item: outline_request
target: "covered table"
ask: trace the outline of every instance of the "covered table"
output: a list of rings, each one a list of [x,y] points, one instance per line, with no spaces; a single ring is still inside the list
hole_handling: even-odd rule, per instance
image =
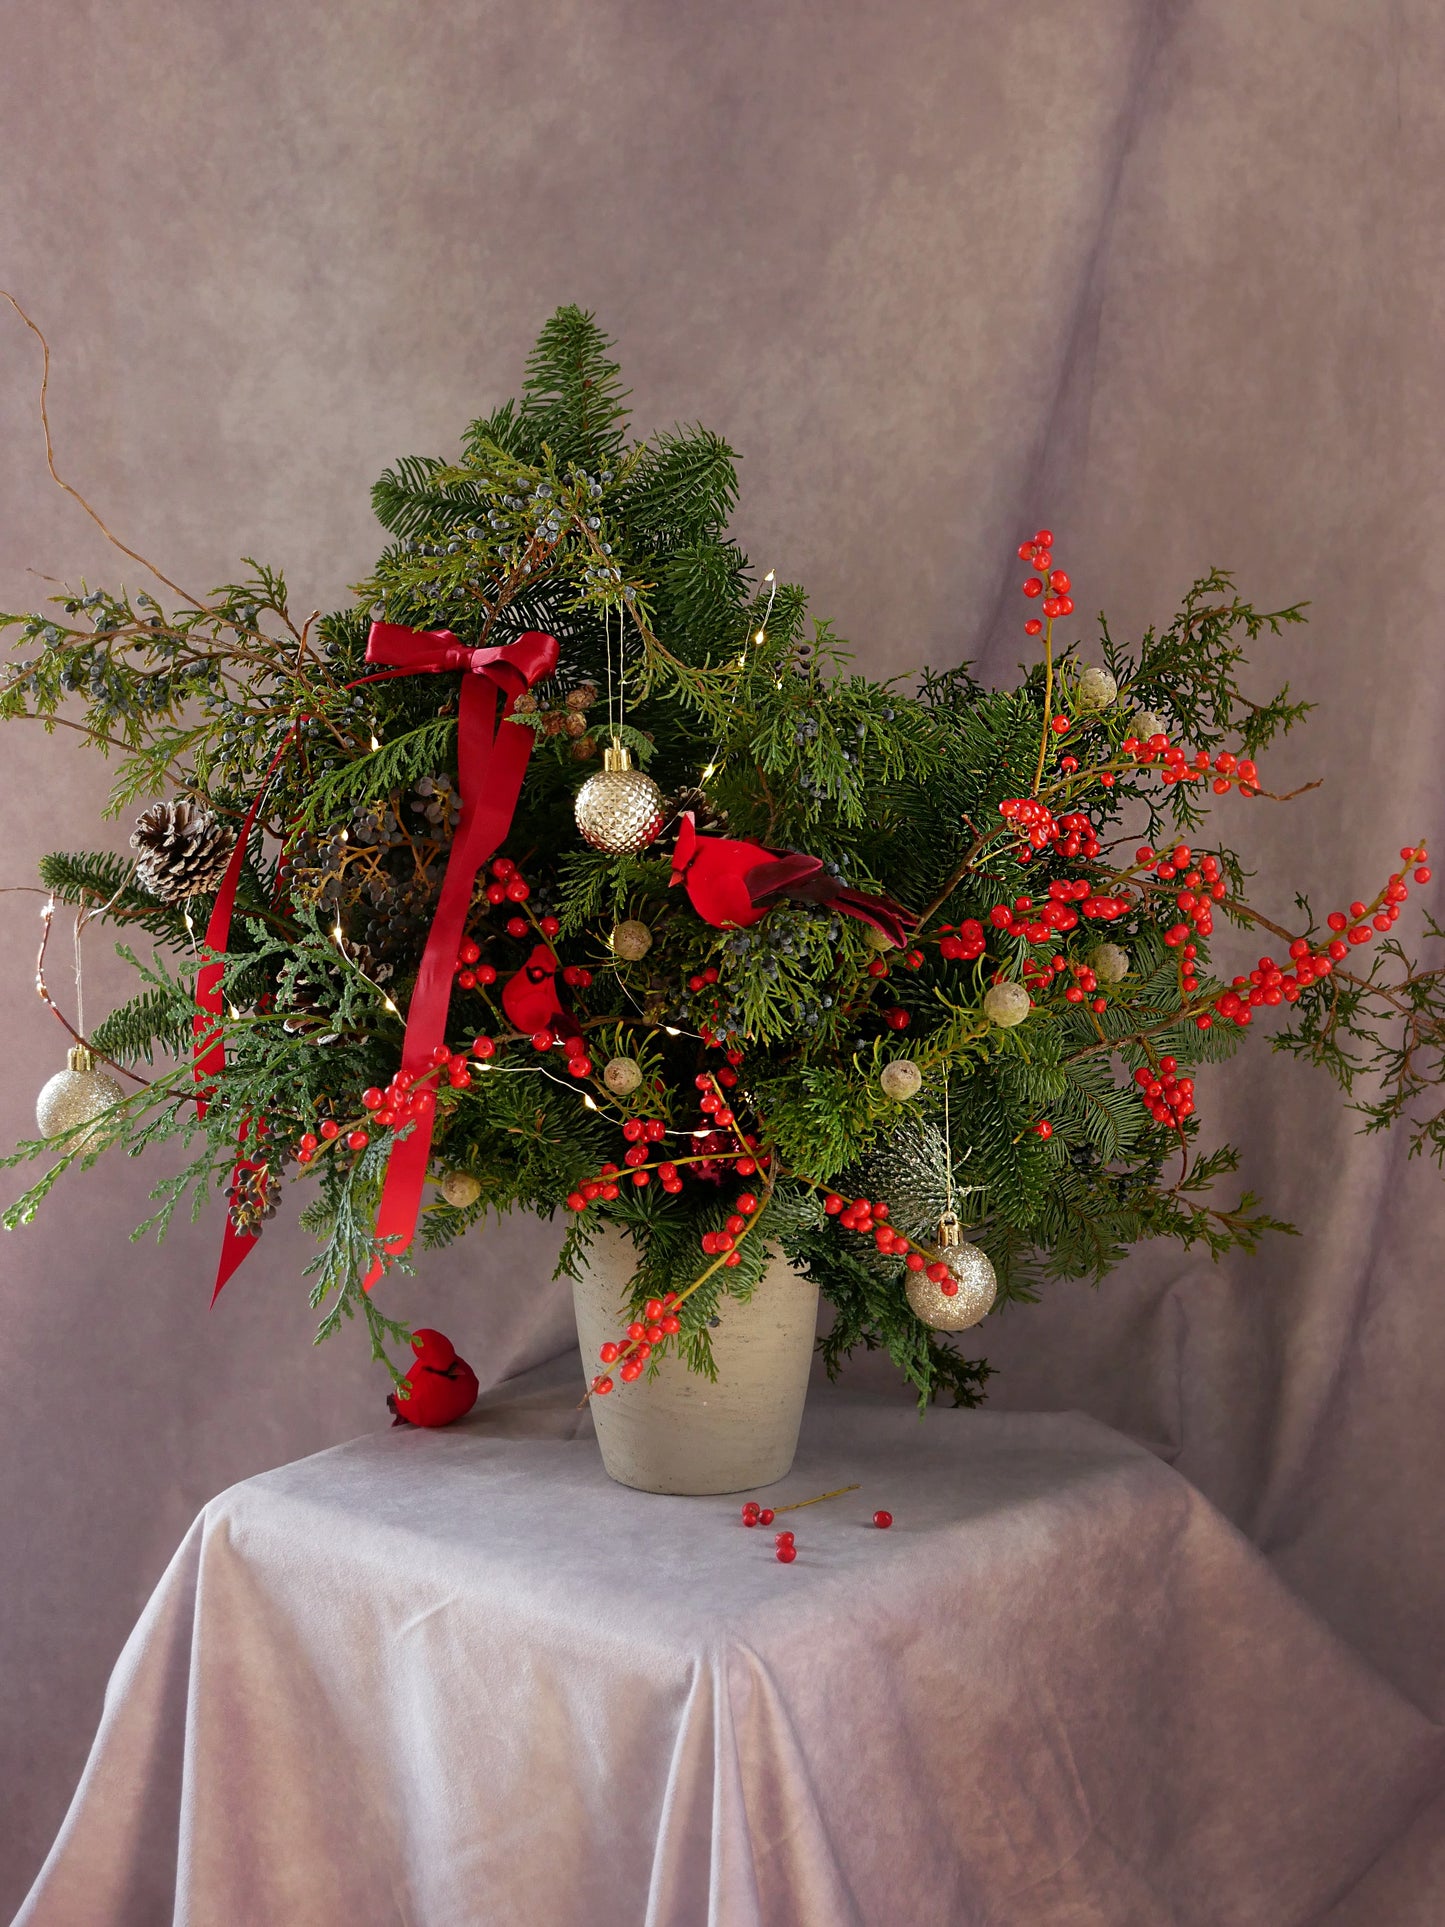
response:
[[[373,1435],[238,1485],[205,1508],[182,1544],[117,1663],[93,1752],[64,1827],[19,1918],[24,1927],[113,1927],[174,1919],[201,1927],[733,1924],[985,1923],[1287,1927],[1321,1919],[1427,1795],[1438,1773],[1442,1736],[1310,1616],[1253,1549],[1185,1482],[1145,1449],[1080,1416],[937,1411],[828,1391],[813,1398],[795,1471],[765,1497],[776,1506],[858,1480],[860,1491],[789,1515],[798,1560],[778,1564],[771,1530],[743,1528],[736,1499],[665,1499],[614,1487],[604,1474],[568,1371],[491,1395],[460,1428]]]

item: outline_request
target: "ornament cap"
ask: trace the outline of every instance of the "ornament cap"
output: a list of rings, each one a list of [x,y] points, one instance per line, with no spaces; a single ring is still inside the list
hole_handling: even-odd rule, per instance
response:
[[[87,1073],[94,1069],[94,1057],[90,1049],[82,1044],[76,1044],[69,1050],[67,1061],[68,1069],[74,1072]]]
[[[631,770],[632,766],[630,751],[623,745],[615,740],[604,748],[603,763],[604,770],[610,772]]]
[[[940,1247],[946,1249],[959,1243],[961,1238],[961,1224],[956,1214],[950,1210],[945,1212],[940,1218],[938,1228],[938,1243]]]

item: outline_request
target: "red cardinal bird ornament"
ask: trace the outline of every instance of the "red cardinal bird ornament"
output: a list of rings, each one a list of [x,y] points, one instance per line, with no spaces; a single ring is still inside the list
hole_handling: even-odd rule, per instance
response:
[[[457,1355],[454,1346],[442,1333],[428,1327],[415,1331],[410,1342],[417,1359],[398,1391],[387,1399],[396,1425],[405,1423],[424,1428],[443,1427],[463,1417],[478,1400],[479,1382],[471,1367]]]
[[[847,888],[825,870],[821,859],[799,852],[778,853],[743,839],[699,834],[692,811],[680,816],[670,884],[684,884],[695,912],[714,928],[743,927],[760,921],[781,898],[811,901],[854,918],[880,931],[896,948],[904,945],[917,917],[891,899]]]
[[[504,1012],[517,1029],[528,1035],[550,1029],[560,1035],[575,1028],[575,1021],[560,1000],[556,984],[557,956],[545,945],[537,944],[523,967],[503,985],[501,997]]]

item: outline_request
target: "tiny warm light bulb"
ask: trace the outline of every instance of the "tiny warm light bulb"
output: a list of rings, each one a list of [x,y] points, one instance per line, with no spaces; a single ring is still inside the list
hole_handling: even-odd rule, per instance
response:
[[[380,745],[379,741],[376,735],[372,733],[370,739],[370,747],[373,752],[379,749]]]
[[[675,1037],[682,1034],[680,1030],[674,1027],[668,1026],[664,1026],[667,1035]]]
[[[754,640],[755,644],[759,645],[763,643],[765,639],[765,630],[761,628],[756,633]]]
[[[709,779],[716,774],[717,766],[715,763],[710,763],[702,772],[703,781]]]
[[[775,571],[770,569],[767,573],[764,578],[765,581],[770,583],[775,580]]]
[[[595,1101],[590,1094],[583,1093],[583,1100],[584,1106],[590,1110],[596,1111],[598,1107]]]
[[[393,1014],[400,1015],[399,1008],[389,996],[385,996],[383,1000],[386,1009]]]

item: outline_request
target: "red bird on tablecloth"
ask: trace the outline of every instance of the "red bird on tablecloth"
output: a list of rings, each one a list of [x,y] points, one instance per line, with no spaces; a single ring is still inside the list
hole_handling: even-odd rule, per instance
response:
[[[476,1402],[480,1384],[471,1367],[458,1356],[450,1340],[432,1328],[421,1328],[414,1332],[410,1343],[417,1359],[401,1387],[387,1399],[396,1423],[432,1429],[450,1424],[464,1416]]]
[[[519,1031],[529,1035],[545,1030],[551,1030],[562,1036],[576,1029],[576,1021],[561,1002],[556,985],[557,957],[546,945],[537,944],[522,968],[507,981],[501,992],[501,1002],[506,1015]]]
[[[880,931],[893,946],[902,947],[918,918],[891,899],[847,888],[825,870],[821,859],[799,852],[780,853],[742,839],[699,834],[691,811],[680,817],[670,885],[685,884],[693,908],[712,927],[743,927],[760,921],[781,897],[811,901],[863,922]]]

